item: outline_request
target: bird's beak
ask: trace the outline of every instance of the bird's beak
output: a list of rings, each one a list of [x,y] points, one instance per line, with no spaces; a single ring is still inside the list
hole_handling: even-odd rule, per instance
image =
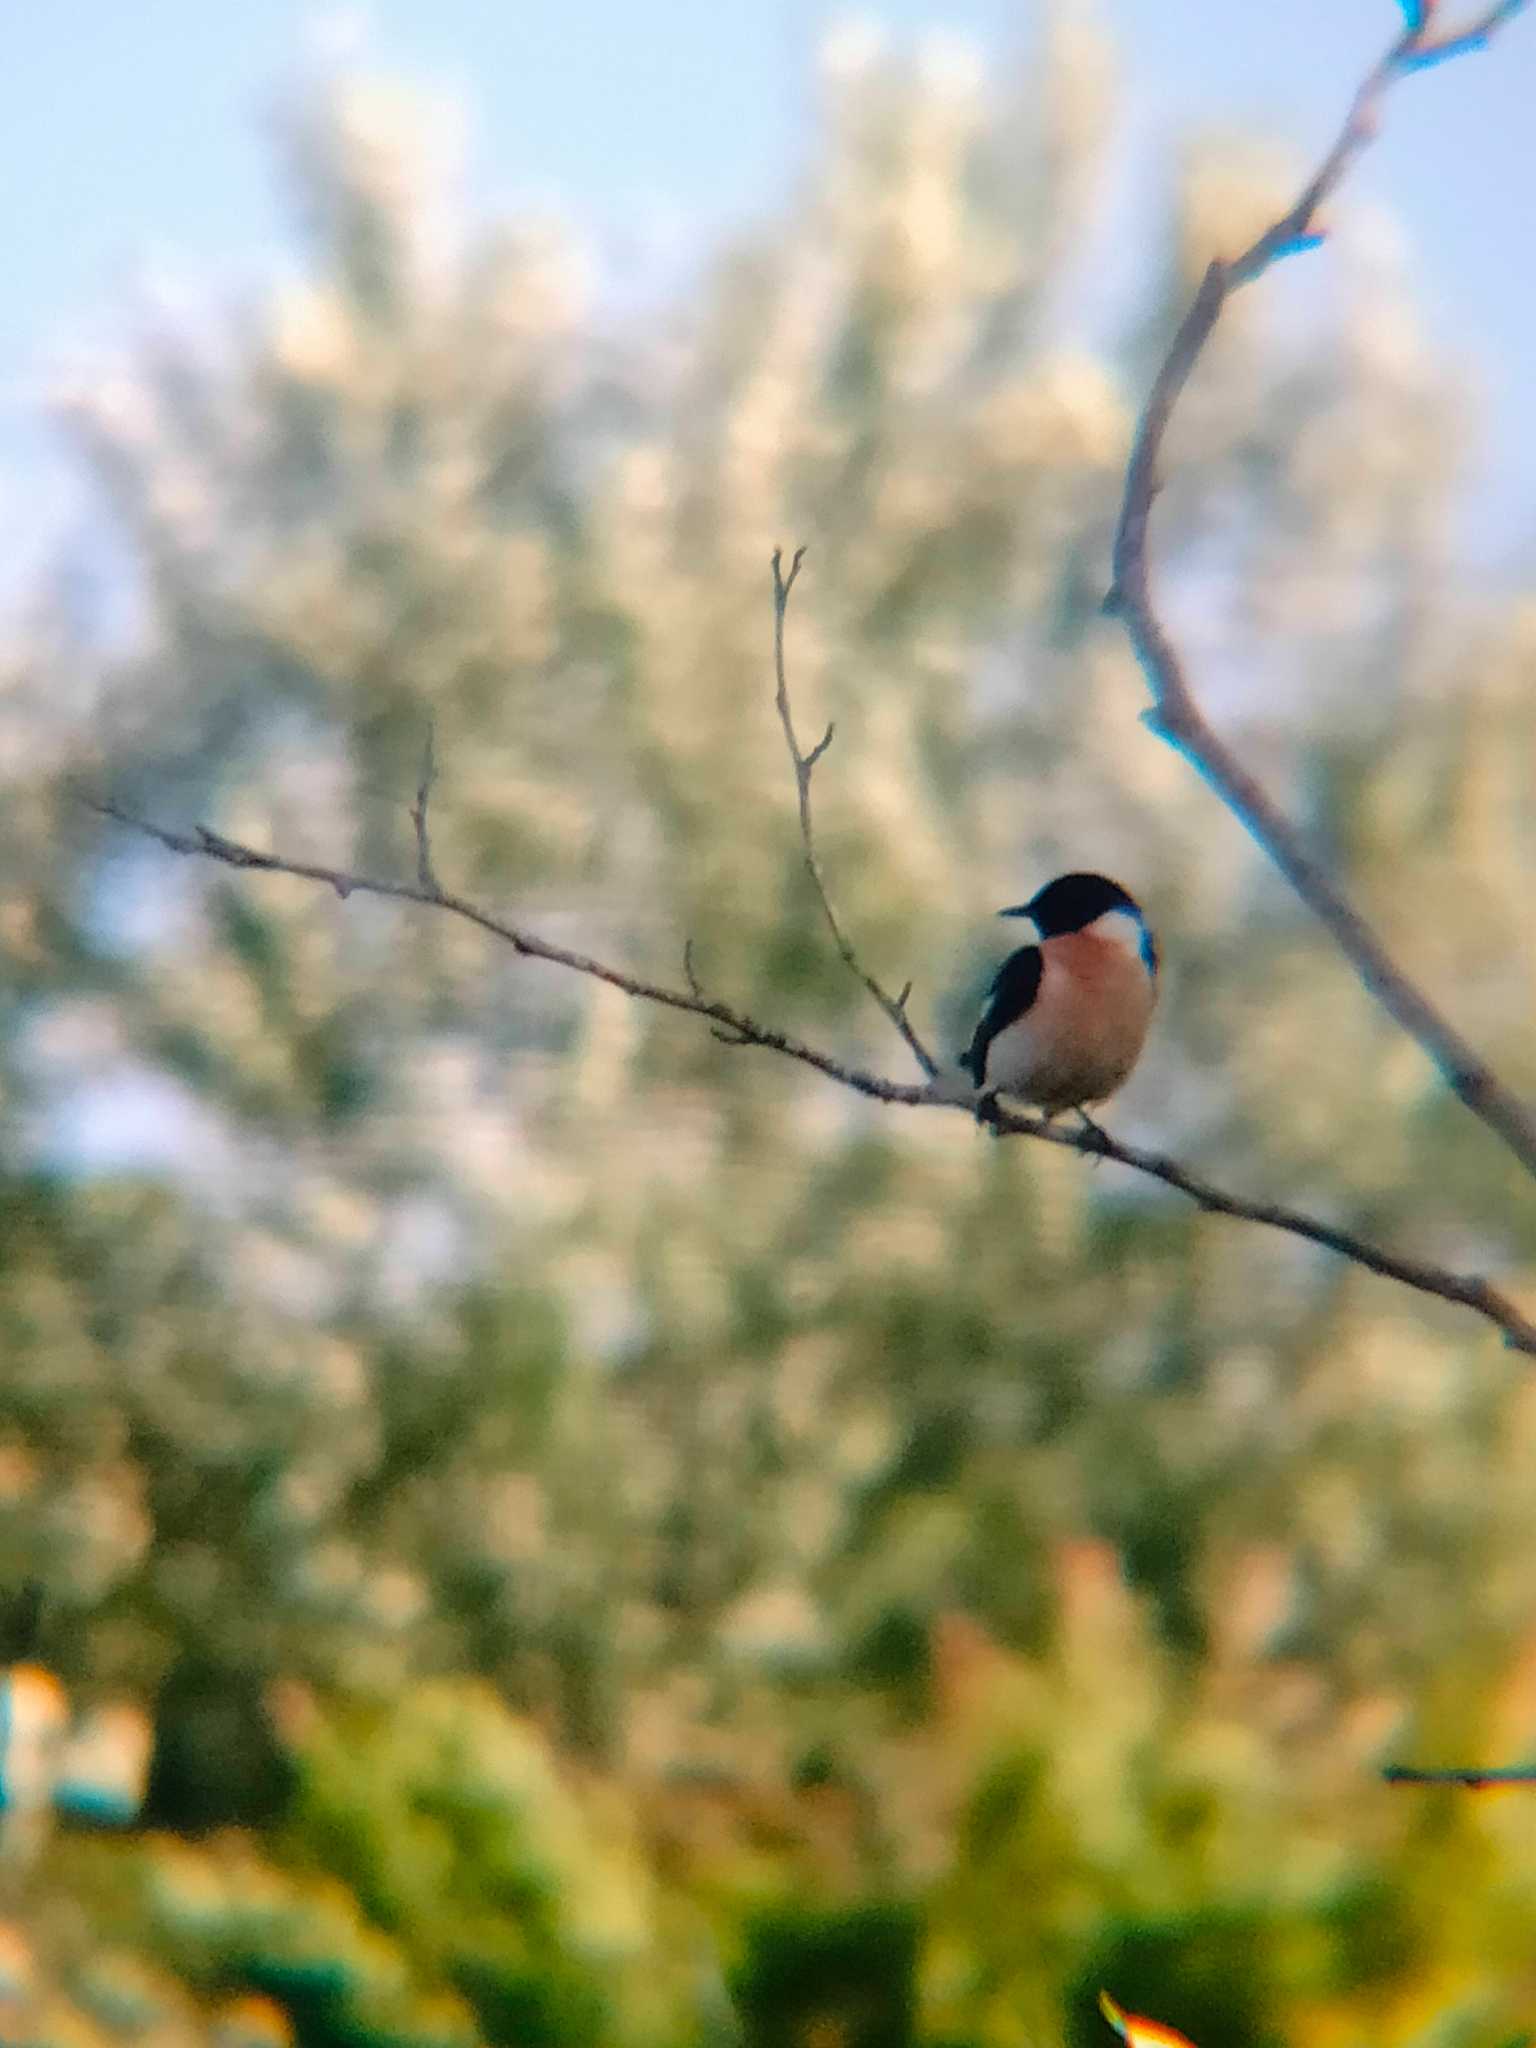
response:
[[[1033,919],[1032,909],[1027,905],[1020,905],[1002,909],[996,914],[1001,917]]]

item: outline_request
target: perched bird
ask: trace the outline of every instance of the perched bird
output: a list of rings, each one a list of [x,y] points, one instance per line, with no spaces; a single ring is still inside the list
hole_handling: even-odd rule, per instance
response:
[[[1000,1092],[1012,1095],[1050,1115],[1074,1109],[1093,1130],[1086,1106],[1104,1101],[1124,1082],[1138,1058],[1156,999],[1157,952],[1139,905],[1122,887],[1100,874],[1074,872],[1055,878],[1025,903],[998,914],[1031,919],[1040,937],[1011,954],[999,968],[971,1043],[961,1062],[979,1094],[978,1115],[984,1117]]]

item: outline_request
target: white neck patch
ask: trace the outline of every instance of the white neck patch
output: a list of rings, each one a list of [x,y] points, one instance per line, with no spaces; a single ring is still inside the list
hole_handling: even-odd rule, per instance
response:
[[[1087,934],[1112,944],[1141,961],[1145,956],[1145,927],[1140,917],[1126,909],[1113,909],[1103,913],[1084,928]]]

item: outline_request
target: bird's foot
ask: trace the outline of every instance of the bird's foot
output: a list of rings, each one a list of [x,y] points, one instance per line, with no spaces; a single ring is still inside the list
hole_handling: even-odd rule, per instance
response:
[[[977,1095],[973,1112],[978,1126],[987,1130],[993,1138],[1000,1138],[1003,1133],[997,1090],[991,1090]]]
[[[1082,1149],[1096,1155],[1097,1160],[1109,1155],[1112,1142],[1107,1132],[1079,1105],[1075,1112],[1080,1119],[1084,1144]]]

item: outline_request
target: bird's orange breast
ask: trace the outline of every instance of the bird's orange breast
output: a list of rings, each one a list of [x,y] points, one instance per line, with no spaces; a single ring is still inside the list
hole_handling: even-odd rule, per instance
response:
[[[1029,1097],[1045,1108],[1067,1108],[1104,1100],[1124,1082],[1139,1056],[1155,1002],[1155,983],[1140,958],[1118,941],[1083,932],[1050,939],[1042,944],[1043,972],[1035,1009],[1038,1063]]]

